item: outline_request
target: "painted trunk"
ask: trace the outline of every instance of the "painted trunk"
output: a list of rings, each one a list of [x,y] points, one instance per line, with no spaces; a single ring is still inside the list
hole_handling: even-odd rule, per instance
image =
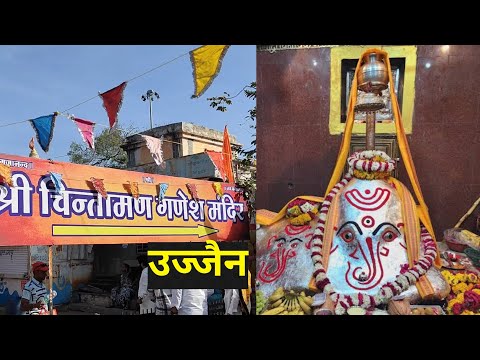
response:
[[[370,295],[375,295],[382,285],[388,282],[393,282],[403,268],[408,268],[408,262],[401,209],[401,204],[396,189],[384,180],[370,180],[352,179],[338,194],[338,219],[333,225],[334,232],[328,264],[327,275],[333,287],[338,293],[345,294],[360,292]]]

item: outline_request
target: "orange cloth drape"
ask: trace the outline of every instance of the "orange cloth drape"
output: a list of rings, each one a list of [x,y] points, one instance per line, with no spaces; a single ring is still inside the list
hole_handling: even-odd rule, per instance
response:
[[[419,205],[416,206],[419,220],[422,222],[436,243],[435,235],[429,214],[427,205],[424,200],[406,137],[401,117],[398,101],[393,86],[390,86],[390,95],[400,153],[405,164],[406,169]],[[349,154],[352,131],[354,123],[354,106],[357,100],[357,75],[364,57],[371,53],[375,53],[384,55],[390,84],[393,84],[393,79],[389,57],[387,52],[379,49],[367,49],[359,59],[355,72],[351,88],[349,102],[347,119],[340,149],[335,167],[332,176],[325,192],[326,196],[340,179],[343,171],[343,168]],[[437,268],[441,267],[437,246],[437,256],[434,263]],[[420,234],[418,234],[418,241],[420,241]]]
[[[232,160],[233,160],[230,142],[227,126],[225,126],[224,130],[223,145],[222,156],[226,179],[227,182],[233,183],[235,182],[232,164]]]

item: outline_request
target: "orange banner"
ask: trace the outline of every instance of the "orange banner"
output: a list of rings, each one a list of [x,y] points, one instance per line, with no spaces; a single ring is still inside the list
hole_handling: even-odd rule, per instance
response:
[[[233,184],[221,183],[223,196],[217,196],[211,182],[207,181],[82,165],[0,154],[0,163],[8,165],[12,168],[13,187],[0,182],[0,246],[50,245],[97,244],[124,244],[128,243],[204,241],[210,239],[217,241],[249,240],[249,222],[247,205],[240,189]],[[107,194],[106,199],[97,193],[91,181],[91,177],[102,180]],[[64,189],[55,190],[55,182],[50,172],[60,174]],[[191,199],[186,183],[196,184],[198,199]],[[164,199],[158,200],[159,183],[169,184]],[[130,185],[134,182],[138,182],[138,198],[133,197]]]

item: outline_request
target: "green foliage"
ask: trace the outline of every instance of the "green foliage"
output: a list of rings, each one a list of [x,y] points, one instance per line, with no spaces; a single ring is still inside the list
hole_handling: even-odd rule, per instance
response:
[[[242,93],[243,93],[246,98],[254,101],[254,106],[248,111],[248,115],[244,117],[249,123],[250,121],[249,127],[254,130],[253,139],[249,147],[240,149],[238,152],[238,158],[240,162],[240,169],[250,174],[249,176],[239,179],[238,183],[244,190],[244,197],[246,198],[252,216],[255,209],[256,176],[256,82],[253,82],[246,86],[236,95],[232,97],[227,93],[225,91],[223,96],[209,98],[206,100],[210,101],[210,106],[217,111],[226,112],[229,106],[232,105],[232,100]]]
[[[71,162],[73,163],[104,167],[122,169],[126,168],[128,159],[127,154],[120,146],[124,144],[127,133],[133,133],[131,129],[127,131],[117,128],[111,130],[107,128],[102,131],[100,135],[95,137],[95,150],[91,150],[84,142],[78,143],[72,141],[68,154]]]

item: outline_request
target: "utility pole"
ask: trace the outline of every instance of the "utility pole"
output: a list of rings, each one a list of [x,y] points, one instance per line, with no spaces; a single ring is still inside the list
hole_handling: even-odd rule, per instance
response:
[[[151,90],[148,90],[146,94],[142,95],[141,97],[143,101],[149,101],[149,106],[150,122],[150,126],[152,130],[153,128],[153,120],[152,103],[155,97],[158,99],[160,98],[159,94],[156,92],[150,89]]]

